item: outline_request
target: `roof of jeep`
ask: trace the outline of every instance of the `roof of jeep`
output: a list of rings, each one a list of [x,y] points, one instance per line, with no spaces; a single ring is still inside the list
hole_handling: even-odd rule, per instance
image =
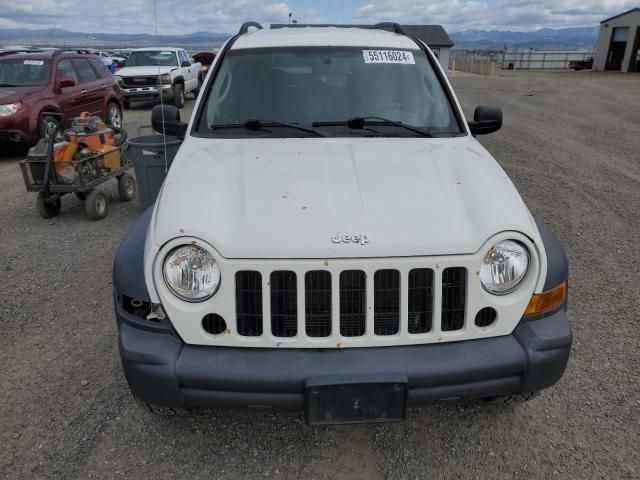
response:
[[[233,45],[231,49],[265,48],[272,47],[342,46],[417,49],[418,47],[412,39],[406,36],[389,32],[384,30],[352,27],[297,27],[295,28],[263,29],[240,36]]]

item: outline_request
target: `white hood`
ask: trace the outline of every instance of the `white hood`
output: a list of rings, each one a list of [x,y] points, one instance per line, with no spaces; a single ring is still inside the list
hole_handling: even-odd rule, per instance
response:
[[[485,149],[472,137],[433,139],[407,138],[307,139],[205,139],[189,137],[181,148],[171,168],[158,202],[151,238],[159,245],[181,235],[200,238],[210,243],[225,258],[319,258],[419,256],[474,253],[490,236],[503,231],[518,231],[535,238],[537,231],[530,214],[509,178]],[[368,236],[368,244],[335,243],[331,240],[337,233]]]
[[[134,67],[125,67],[117,71],[115,74],[124,77],[148,76],[165,74],[177,69],[179,67],[163,66],[138,66]]]

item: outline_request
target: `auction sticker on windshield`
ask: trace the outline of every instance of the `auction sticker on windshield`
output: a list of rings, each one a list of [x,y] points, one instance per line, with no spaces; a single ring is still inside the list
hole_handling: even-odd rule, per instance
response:
[[[410,51],[382,50],[363,50],[364,62],[367,63],[380,63],[403,64],[415,64],[413,53]]]

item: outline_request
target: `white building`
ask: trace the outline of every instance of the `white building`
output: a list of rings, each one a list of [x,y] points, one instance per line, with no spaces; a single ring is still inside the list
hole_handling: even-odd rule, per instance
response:
[[[602,21],[594,60],[594,70],[605,71],[640,72],[640,7],[628,11]]]

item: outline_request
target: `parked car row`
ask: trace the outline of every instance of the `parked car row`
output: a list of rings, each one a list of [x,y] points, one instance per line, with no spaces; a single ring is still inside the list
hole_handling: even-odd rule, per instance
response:
[[[191,58],[183,48],[148,48],[115,52],[80,50],[73,51],[16,46],[0,49],[0,145],[6,143],[34,144],[61,119],[66,123],[84,111],[100,117],[110,125],[121,127],[123,122],[123,109],[129,108],[132,102],[162,100],[180,108],[184,106],[186,94],[191,93],[197,97],[206,72],[202,65]],[[113,76],[111,66],[120,68]]]
[[[93,54],[52,50],[47,51],[31,51],[0,56],[0,143],[20,143],[33,144],[57,124],[60,118],[66,123],[72,118],[85,111],[100,117],[113,126],[121,127],[123,118],[122,113],[123,101],[122,92],[113,76],[102,62]]]

